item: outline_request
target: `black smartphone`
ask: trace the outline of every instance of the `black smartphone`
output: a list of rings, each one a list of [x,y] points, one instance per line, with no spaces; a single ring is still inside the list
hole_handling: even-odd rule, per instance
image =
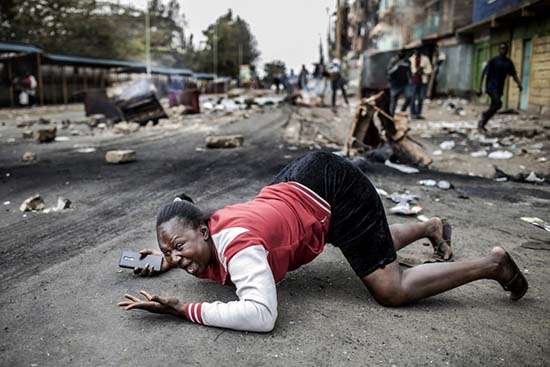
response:
[[[120,259],[119,266],[125,268],[144,268],[148,263],[151,268],[156,271],[161,271],[161,269],[163,258],[162,256],[149,254],[144,256],[139,253],[139,252],[127,250],[123,250],[122,254]]]

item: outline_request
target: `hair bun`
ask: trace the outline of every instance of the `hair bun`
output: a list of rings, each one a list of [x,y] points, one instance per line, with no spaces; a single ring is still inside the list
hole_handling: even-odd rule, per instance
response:
[[[189,196],[184,193],[181,194],[175,197],[173,201],[175,202],[182,201],[187,201],[194,204],[194,202]]]

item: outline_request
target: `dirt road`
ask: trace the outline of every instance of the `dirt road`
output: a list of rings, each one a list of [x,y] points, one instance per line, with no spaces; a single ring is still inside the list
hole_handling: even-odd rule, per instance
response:
[[[273,108],[236,121],[219,122],[208,120],[176,128],[155,127],[124,136],[102,133],[72,136],[70,140],[41,145],[23,140],[9,121],[0,130],[0,200],[2,204],[0,219],[0,269],[2,300],[0,304],[0,359],[5,366],[77,366],[184,365],[217,366],[253,365],[280,366],[381,366],[435,365],[440,366],[546,366],[550,364],[550,267],[550,234],[519,220],[522,215],[550,219],[550,187],[507,182],[423,170],[418,174],[406,175],[379,164],[371,164],[368,172],[376,186],[390,193],[407,189],[418,195],[427,215],[448,217],[454,226],[453,241],[457,261],[474,259],[488,252],[493,245],[502,245],[513,254],[530,281],[530,290],[520,302],[511,302],[497,283],[490,281],[477,282],[404,308],[394,309],[380,307],[358,281],[337,249],[330,246],[317,260],[288,275],[278,286],[279,317],[274,331],[268,334],[243,333],[194,325],[171,317],[119,310],[116,306],[124,293],[144,290],[192,302],[234,299],[234,291],[175,270],[156,278],[141,279],[117,267],[121,249],[155,247],[154,221],[159,207],[184,190],[202,207],[212,209],[251,198],[284,164],[305,151],[290,149],[281,139],[282,131],[293,110]],[[55,213],[21,213],[18,207],[25,198],[37,192],[52,206],[60,195],[73,201],[73,210]],[[246,139],[244,148],[224,150],[203,150],[204,137],[211,132],[242,133]],[[103,163],[106,149],[136,149],[138,162],[116,166]],[[418,179],[448,179],[458,190],[445,191],[418,185]],[[418,243],[403,251],[403,256],[429,256],[429,248]],[[37,163],[21,163],[21,155],[30,149],[38,154]],[[82,153],[75,151],[83,146],[95,146],[96,152]],[[390,223],[417,220],[389,215]],[[13,135],[15,142],[5,142]],[[387,209],[393,204],[385,199]]]

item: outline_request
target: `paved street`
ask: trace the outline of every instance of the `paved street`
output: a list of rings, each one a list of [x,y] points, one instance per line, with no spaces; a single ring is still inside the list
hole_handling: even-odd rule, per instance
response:
[[[426,215],[447,217],[453,224],[453,244],[457,261],[471,260],[487,253],[493,245],[503,246],[513,254],[530,281],[530,290],[521,301],[513,303],[495,281],[480,281],[407,307],[392,309],[379,306],[355,276],[339,251],[331,246],[313,262],[292,273],[278,287],[279,317],[273,332],[266,334],[245,333],[200,326],[173,318],[140,312],[122,312],[116,305],[125,293],[143,290],[192,302],[235,299],[233,290],[174,270],[155,278],[143,279],[117,267],[121,250],[157,247],[154,226],[158,209],[182,191],[188,193],[200,207],[212,209],[252,198],[285,163],[307,151],[305,147],[296,149],[281,139],[285,125],[296,111],[289,107],[272,107],[234,119],[205,117],[199,122],[184,119],[180,127],[156,126],[123,136],[97,130],[45,145],[21,139],[21,131],[8,121],[0,129],[0,200],[2,204],[0,219],[0,269],[2,300],[0,307],[0,359],[5,366],[105,366],[180,365],[225,366],[248,365],[283,366],[301,365],[314,366],[414,365],[459,366],[541,366],[550,365],[550,267],[550,241],[547,232],[519,220],[522,215],[550,218],[550,186],[534,185],[425,170],[409,176],[377,163],[368,163],[369,175],[377,187],[390,193],[407,189],[420,196]],[[18,207],[27,197],[39,192],[49,207],[62,195],[73,202],[71,211],[21,213]],[[245,138],[244,148],[206,150],[204,136],[213,133],[242,133]],[[104,155],[107,150],[136,149],[138,161],[122,165],[106,165]],[[448,179],[458,190],[442,190],[417,184],[418,179]],[[428,257],[431,249],[418,243],[403,251],[402,256]],[[21,163],[21,157],[28,149],[37,152],[38,162]],[[81,154],[75,150],[85,146],[97,148],[95,152]],[[389,215],[390,223],[417,220]],[[386,209],[394,204],[384,199]],[[57,134],[69,136],[66,129]]]

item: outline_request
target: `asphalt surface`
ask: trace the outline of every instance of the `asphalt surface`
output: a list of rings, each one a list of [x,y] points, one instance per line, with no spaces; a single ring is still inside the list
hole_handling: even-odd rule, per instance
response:
[[[550,234],[519,220],[522,215],[550,219],[550,186],[506,182],[498,184],[492,180],[423,170],[420,174],[406,175],[379,164],[366,167],[376,186],[389,192],[407,189],[419,195],[426,214],[447,217],[454,225],[453,238],[456,261],[475,259],[487,253],[493,245],[501,245],[511,252],[530,280],[530,290],[522,300],[512,303],[497,283],[490,281],[476,282],[407,307],[391,309],[379,306],[356,278],[339,251],[330,245],[318,259],[290,274],[278,285],[279,317],[274,331],[267,334],[246,333],[200,326],[170,317],[140,312],[124,312],[115,307],[125,293],[143,290],[192,302],[235,299],[234,290],[173,270],[159,277],[143,279],[117,267],[121,249],[156,248],[154,225],[158,209],[182,191],[192,196],[200,207],[213,209],[252,198],[285,164],[307,150],[290,148],[281,139],[281,133],[293,110],[273,108],[240,120],[220,123],[214,118],[177,128],[155,127],[124,136],[102,133],[72,137],[67,141],[39,145],[23,139],[10,122],[1,128],[0,163],[0,288],[0,361],[7,366],[106,366],[179,365],[356,366],[363,365],[550,366],[550,268]],[[73,209],[56,213],[21,213],[18,208],[24,199],[39,192],[50,207],[61,195],[73,201]],[[212,132],[245,134],[245,146],[237,149],[204,150],[204,137]],[[136,149],[138,161],[122,165],[107,165],[103,159],[106,149]],[[449,179],[457,189],[446,191],[418,186],[418,179]],[[423,258],[431,252],[419,242],[402,251],[403,256]],[[20,156],[31,149],[40,157],[36,163],[22,163]],[[98,151],[84,154],[76,152],[75,144],[96,146]],[[389,215],[390,223],[417,220]],[[15,142],[6,143],[9,136],[17,137]],[[384,199],[387,209],[392,203]]]

